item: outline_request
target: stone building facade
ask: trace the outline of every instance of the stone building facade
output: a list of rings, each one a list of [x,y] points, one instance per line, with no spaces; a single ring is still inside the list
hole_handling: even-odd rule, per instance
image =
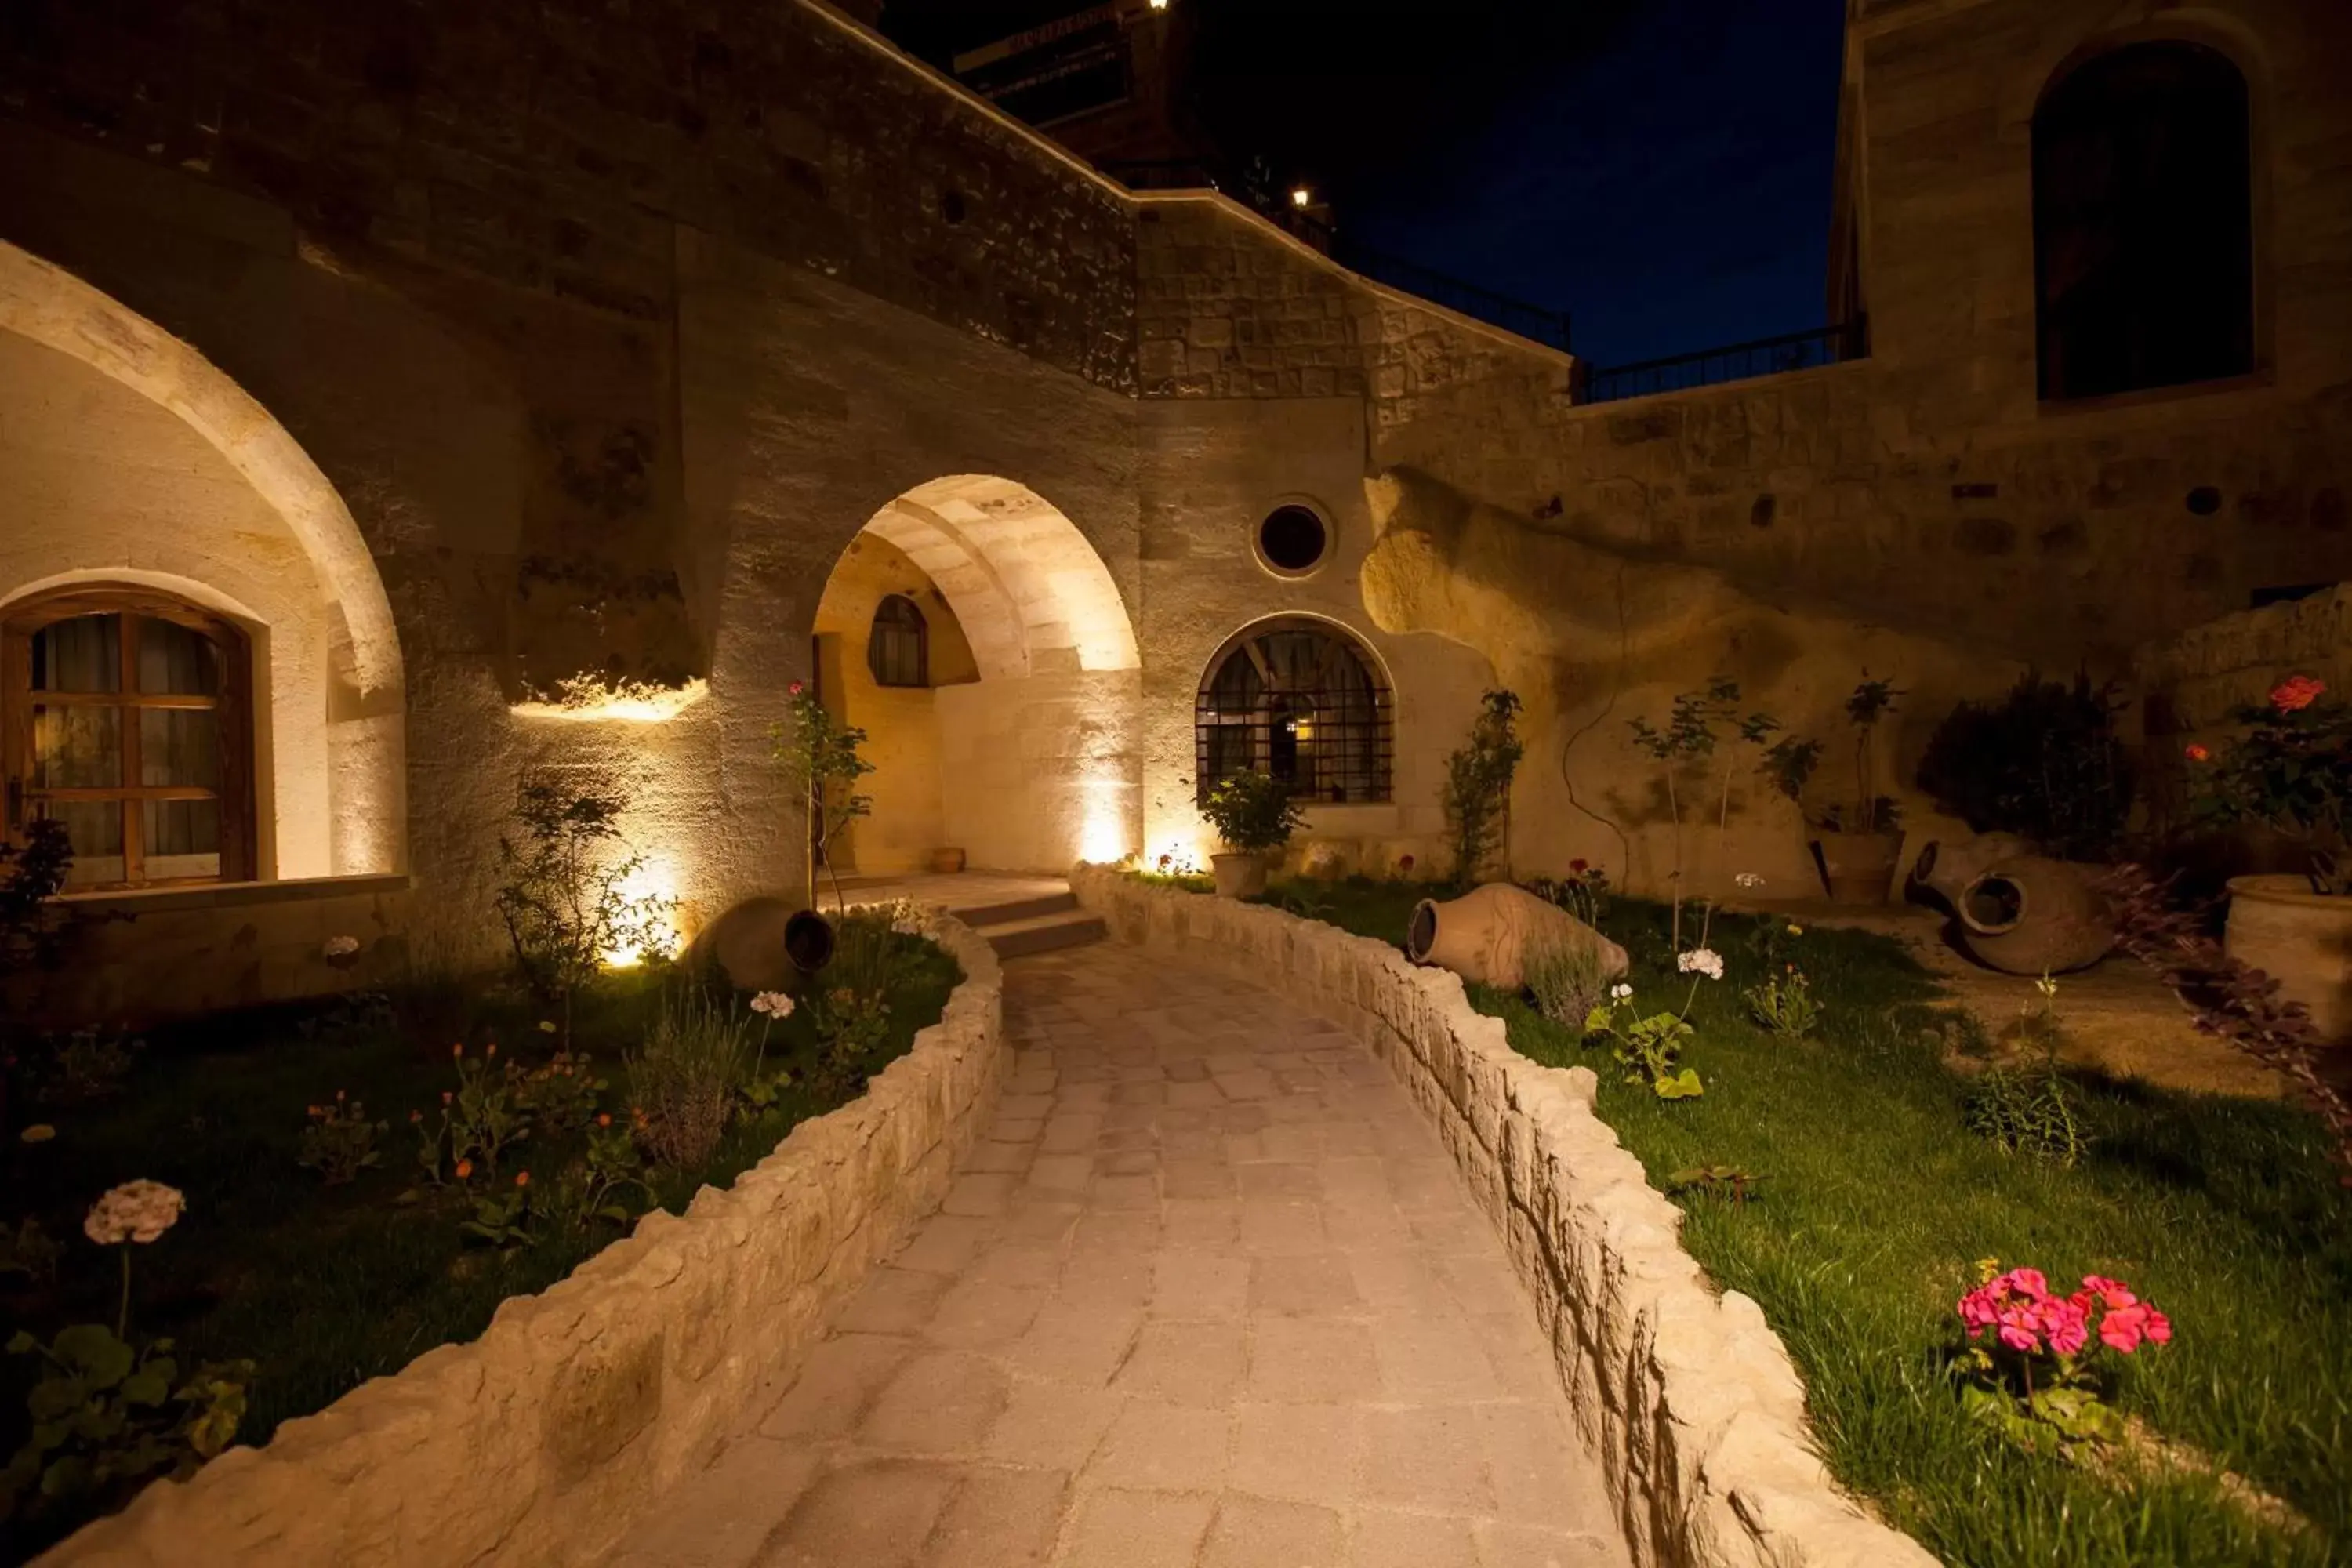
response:
[[[1081,856],[1198,854],[1196,699],[1238,633],[1276,616],[1344,637],[1391,700],[1386,798],[1318,804],[1311,828],[1346,865],[1441,864],[1443,765],[1489,683],[1528,695],[1533,748],[1514,809],[1520,870],[1599,849],[1656,886],[1661,837],[1620,722],[1714,668],[1734,668],[1791,724],[1822,721],[1864,662],[1940,701],[2001,685],[2027,661],[2128,674],[2134,649],[2244,607],[2255,590],[2352,577],[2345,509],[2352,351],[2352,107],[2344,89],[2349,17],[2325,0],[2235,0],[2191,9],[2081,0],[1856,0],[1849,30],[1837,288],[1869,310],[1870,357],[1825,369],[1600,406],[1579,404],[1568,357],[1360,279],[1212,193],[1129,193],[821,4],[343,7],[194,3],[144,15],[28,0],[0,37],[0,617],[65,591],[161,595],[233,627],[250,657],[252,880],[92,893],[139,920],[100,928],[68,1003],[83,1011],[191,1006],[349,984],[317,956],[326,934],[361,936],[367,965],[481,959],[516,779],[530,766],[611,770],[631,789],[630,836],[687,935],[738,897],[800,885],[805,845],[770,741],[791,680],[845,667],[831,693],[897,763],[893,817],[857,829],[877,870],[954,844],[978,867],[1052,869]],[[2258,363],[2231,382],[2059,405],[2036,396],[2031,124],[2042,89],[2077,58],[2154,35],[2196,38],[2239,65],[2252,100]],[[883,560],[925,580],[972,665],[913,701],[859,688],[858,572]],[[1328,548],[1303,574],[1272,569],[1254,542],[1259,521],[1287,504],[1319,519]],[[1733,807],[1759,865],[1800,877],[1795,831],[1745,786]]]

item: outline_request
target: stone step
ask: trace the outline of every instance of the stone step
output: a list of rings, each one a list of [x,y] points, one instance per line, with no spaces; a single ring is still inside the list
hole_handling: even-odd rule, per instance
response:
[[[1055,893],[1046,893],[1004,900],[961,905],[950,903],[948,911],[956,919],[975,930],[1073,911],[1079,907],[1074,895],[1066,889]]]
[[[1095,943],[1107,938],[1107,926],[1100,917],[1073,908],[1018,920],[996,922],[973,928],[989,942],[1000,958],[1008,959]]]

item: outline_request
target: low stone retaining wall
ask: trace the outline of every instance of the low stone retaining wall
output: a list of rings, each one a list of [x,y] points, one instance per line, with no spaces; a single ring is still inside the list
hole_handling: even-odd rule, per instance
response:
[[[1636,1563],[1765,1568],[1924,1568],[1936,1561],[1913,1540],[1871,1519],[1835,1489],[1807,1439],[1802,1387],[1782,1345],[1750,1298],[1713,1289],[1677,1240],[1681,1213],[1648,1184],[1642,1166],[1593,1112],[1597,1079],[1588,1068],[1546,1068],[1510,1049],[1502,1022],[1474,1011],[1455,974],[1412,966],[1396,948],[1274,910],[1154,886],[1089,866],[1073,874],[1072,888],[1119,941],[1175,950],[1282,990],[1352,1030],[1381,1057],[1432,1120],[1506,1246],[1539,1312],[1584,1440],[1601,1458]]]
[[[593,1563],[635,1520],[780,1395],[838,1308],[912,1223],[942,1199],[957,1161],[991,1116],[1006,1065],[1001,969],[989,945],[959,922],[940,916],[932,934],[966,974],[935,1024],[854,1103],[795,1127],[772,1153],[724,1191],[704,1187],[681,1217],[657,1212],[546,1292],[507,1300],[479,1340],[429,1351],[396,1375],[372,1380],[315,1415],[286,1423],[265,1448],[232,1448],[184,1484],[155,1483],[121,1515],[91,1524],[40,1560],[41,1568],[357,1568],[454,1564],[520,1568]]]

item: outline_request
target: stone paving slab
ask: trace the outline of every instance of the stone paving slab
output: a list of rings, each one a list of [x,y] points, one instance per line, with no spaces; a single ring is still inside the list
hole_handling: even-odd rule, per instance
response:
[[[1427,1125],[1380,1063],[1337,1028],[1266,991],[1155,954],[1106,944],[1007,965],[1006,1028],[1019,1053],[989,1136],[972,1152],[946,1201],[853,1300],[779,1405],[608,1559],[609,1568],[1584,1568],[1626,1564],[1598,1468],[1581,1450],[1531,1308]]]

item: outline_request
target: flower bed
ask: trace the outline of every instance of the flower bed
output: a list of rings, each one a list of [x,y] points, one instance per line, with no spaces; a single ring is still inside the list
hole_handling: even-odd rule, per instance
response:
[[[15,1317],[47,1333],[81,1319],[116,1321],[111,1264],[79,1237],[79,1208],[124,1176],[152,1176],[186,1192],[185,1217],[136,1254],[129,1338],[173,1335],[183,1364],[236,1356],[257,1363],[241,1436],[268,1447],[230,1451],[184,1486],[152,1486],[124,1515],[77,1536],[57,1561],[300,1563],[370,1560],[581,1560],[614,1537],[638,1501],[699,1457],[783,1377],[870,1258],[935,1197],[1001,1070],[1001,1004],[994,955],[961,926],[942,921],[933,942],[887,930],[887,1011],[809,998],[779,1021],[773,999],[745,1022],[761,1054],[738,1072],[713,1142],[691,1166],[653,1164],[646,1059],[620,1060],[655,1021],[652,986],[605,985],[580,1010],[572,1051],[561,1053],[532,1015],[452,989],[352,1004],[341,1014],[237,1021],[250,1033],[156,1037],[115,1099],[39,1108],[54,1135],[29,1143],[10,1128],[10,1225],[21,1202],[63,1248],[55,1280],[1,1279]],[[441,1132],[444,1116],[480,1122],[483,1097],[527,1091],[536,1127],[490,1153]],[[820,1038],[814,1012],[857,1013],[856,1059],[844,1054],[838,1017]],[[20,1552],[71,1521],[54,1512],[14,1537]],[[26,1388],[6,1389],[10,1449]],[[30,1355],[10,1358],[9,1377],[27,1380]]]
[[[1952,1070],[1954,1046],[1975,1033],[1939,1009],[1932,982],[1888,941],[1717,915],[1710,945],[1727,965],[1722,981],[1678,971],[1661,908],[1619,900],[1602,923],[1633,954],[1634,999],[1646,1013],[1692,1001],[1681,1059],[1705,1080],[1704,1096],[1667,1099],[1613,1068],[1608,1053],[1514,997],[1472,986],[1471,1005],[1503,1023],[1514,1049],[1535,1063],[1601,1068],[1595,1108],[1660,1187],[1675,1193],[1682,1242],[1718,1287],[1753,1297],[1802,1372],[1812,1433],[1836,1478],[1948,1562],[1963,1564],[2322,1564],[2352,1540],[2352,1197],[2336,1184],[2325,1127],[2298,1108],[2067,1074],[2074,1163],[2037,1156],[1969,1127],[1984,1083]],[[1276,890],[1346,929],[1392,941],[1424,888],[1360,883]],[[1793,1038],[1767,1032],[1748,995],[1799,958],[1820,1020]],[[2011,1310],[2033,1347],[1969,1338],[1987,1308]],[[2081,1405],[2028,1400],[2054,1388],[2096,1394],[2086,1431],[2063,1431]],[[1982,1296],[1979,1263],[2020,1263],[1999,1303]],[[2016,1088],[2045,1093],[2030,1066],[2014,1071]],[[2067,991],[2062,976],[2051,1005],[2063,1027]]]

